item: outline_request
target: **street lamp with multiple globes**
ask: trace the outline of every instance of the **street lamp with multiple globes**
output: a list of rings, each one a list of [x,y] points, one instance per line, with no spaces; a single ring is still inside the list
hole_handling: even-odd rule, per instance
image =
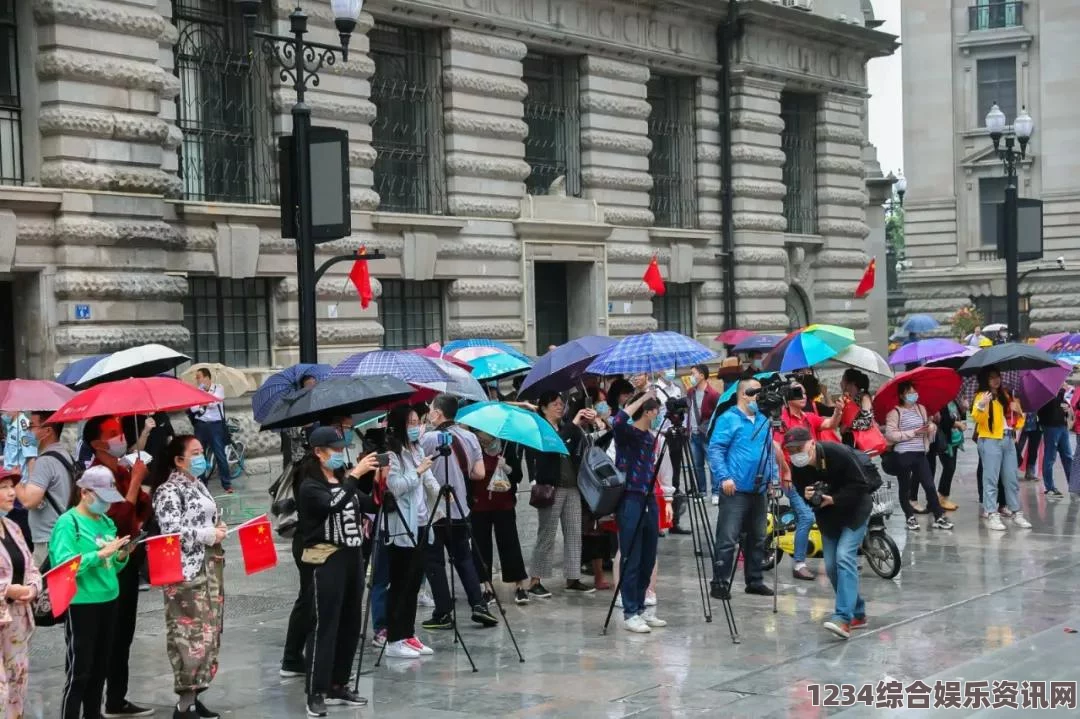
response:
[[[330,0],[331,8],[340,40],[340,47],[306,40],[308,15],[298,5],[289,16],[291,37],[254,30],[262,0],[236,0],[244,17],[250,36],[260,44],[262,53],[273,61],[282,80],[291,82],[297,99],[292,108],[292,172],[295,182],[295,206],[298,285],[300,362],[317,363],[315,243],[313,237],[311,162],[310,148],[311,110],[305,101],[305,93],[309,86],[318,86],[320,68],[336,64],[335,54],[340,52],[343,61],[347,61],[349,41],[362,9],[363,0]],[[283,196],[282,203],[293,201]]]
[[[1019,232],[1017,166],[1025,157],[1028,144],[1034,130],[1034,122],[1023,106],[1014,121],[1011,134],[1005,137],[1007,118],[995,101],[986,116],[985,124],[993,143],[994,148],[1005,168],[1007,180],[1004,201],[1004,245],[1003,250],[1006,266],[1007,319],[1010,332],[1018,336],[1020,331],[1020,321],[1018,261],[1018,238]],[[1001,141],[1004,136],[1003,148]]]

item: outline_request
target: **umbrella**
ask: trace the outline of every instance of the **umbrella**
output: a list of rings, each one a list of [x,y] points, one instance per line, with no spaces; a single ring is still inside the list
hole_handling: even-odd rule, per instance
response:
[[[76,388],[84,388],[98,383],[134,377],[153,377],[170,371],[191,359],[187,356],[160,344],[147,344],[119,351],[105,357],[91,367],[76,383]]]
[[[1057,362],[1050,354],[1031,345],[1016,343],[1005,343],[984,349],[969,357],[957,371],[963,375],[975,375],[985,368],[994,367],[1000,371],[1009,370],[1023,370],[1040,369],[1057,366]]]
[[[445,381],[429,383],[412,383],[418,387],[438,393],[444,393],[453,395],[463,399],[475,401],[484,401],[488,399],[488,395],[477,379],[472,376],[469,371],[454,364],[448,359],[431,358],[430,360],[446,374],[448,379]]]
[[[1067,334],[1057,339],[1049,348],[1045,348],[1048,353],[1059,358],[1080,354],[1080,334]]]
[[[1019,373],[1020,377],[1018,393],[1023,407],[1029,412],[1036,412],[1056,398],[1066,379],[1071,373],[1073,367],[1069,363],[1059,362],[1058,366],[1044,369],[1023,371]]]
[[[937,413],[958,395],[962,382],[961,377],[953,369],[920,367],[910,371],[898,374],[879,388],[873,400],[875,418],[879,423],[884,424],[888,413],[899,404],[898,386],[905,382],[911,382],[919,396],[919,404],[923,405],[929,415]]]
[[[1045,350],[1052,354],[1056,354],[1051,348],[1060,341],[1071,335],[1065,332],[1061,332],[1059,333],[1053,333],[1039,338],[1033,343],[1035,347]],[[1076,339],[1080,340],[1080,336]],[[1078,346],[1080,346],[1080,342],[1078,342]]]
[[[993,323],[995,324],[985,325],[982,329],[983,334],[990,334],[999,332],[1003,330],[1007,330],[1007,325],[1003,323]]]
[[[471,370],[471,366],[466,362],[462,361],[451,355],[445,355],[439,350],[428,347],[407,350],[410,352],[429,359],[437,359],[447,361],[467,371]]]
[[[976,376],[968,376],[963,378],[963,383],[960,391],[959,396],[969,408],[972,406],[974,398],[978,390],[978,382]],[[1013,394],[1019,396],[1021,384],[1021,372],[1017,371],[1005,371],[1001,373],[1002,385]]]
[[[724,392],[721,396],[718,402],[718,406],[733,399],[739,383],[737,382],[732,382],[726,388]],[[768,372],[763,372],[753,375],[753,378],[761,382],[779,373],[771,371]]]
[[[925,362],[925,366],[936,367],[946,367],[954,369],[958,369],[969,357],[980,351],[980,347],[962,346],[962,349],[954,354],[948,355]]]
[[[863,371],[891,378],[893,374],[888,363],[879,354],[868,348],[856,345],[852,345],[834,357],[832,361],[840,363]]]
[[[889,357],[889,365],[905,365],[911,363],[921,364],[933,360],[953,356],[966,350],[965,346],[948,339],[938,338],[920,340],[903,346]]]
[[[908,334],[913,333],[920,334],[932,331],[938,328],[940,325],[935,319],[928,315],[922,314],[916,314],[908,317],[901,327],[901,331]]]
[[[314,377],[318,381],[322,381],[328,377],[332,368],[328,365],[322,364],[300,363],[284,369],[268,377],[253,395],[252,399],[253,419],[258,422],[263,422],[280,398],[287,394],[301,389],[300,382],[306,376]]]
[[[376,350],[352,355],[333,368],[330,377],[349,377],[379,375],[390,375],[408,382],[420,383],[431,382],[445,382],[448,378],[445,372],[430,360],[417,354],[406,351]]]
[[[107,354],[100,354],[86,357],[76,360],[70,363],[57,375],[56,380],[60,385],[73,386],[85,375],[87,371],[101,360],[107,357]]]
[[[723,332],[713,340],[727,346],[733,346],[752,338],[756,336],[755,332],[739,329],[731,329]]]
[[[854,332],[850,329],[833,325],[813,324],[786,336],[763,360],[763,369],[774,371],[787,372],[815,366],[831,359],[855,342]]]
[[[370,375],[351,377],[329,377],[310,388],[298,390],[282,397],[262,423],[261,430],[282,429],[289,427],[304,426],[328,416],[348,416],[383,407],[412,396],[415,390],[403,380],[389,375]]]
[[[526,355],[508,344],[491,339],[477,338],[473,339],[452,340],[441,347],[442,354],[455,354],[464,349],[484,348],[497,350],[497,351],[514,356],[521,360],[531,364],[532,360]],[[463,357],[464,361],[469,361]]]
[[[456,417],[457,422],[508,442],[512,442],[544,452],[553,452],[561,454],[569,454],[566,443],[548,421],[537,413],[499,402],[489,401],[475,404],[461,410]]]
[[[67,423],[85,420],[98,416],[109,416],[151,415],[160,412],[169,412],[219,402],[217,398],[175,378],[167,377],[151,377],[147,378],[130,378],[98,384],[77,394],[52,415],[51,421],[57,423]]]
[[[716,354],[695,340],[675,332],[665,331],[628,336],[617,342],[600,355],[586,368],[586,372],[599,375],[632,374],[655,372],[706,362],[715,358]]]
[[[784,339],[784,335],[766,334],[751,336],[736,344],[732,351],[734,353],[759,352],[766,352],[772,349]]]
[[[194,384],[196,372],[202,368],[210,372],[213,383],[222,387],[226,398],[235,398],[240,397],[254,389],[248,376],[243,371],[218,363],[196,363],[180,374],[180,379]]]
[[[596,357],[615,344],[618,340],[606,336],[590,335],[570,341],[541,356],[524,380],[518,392],[519,398],[536,397],[546,391],[565,391],[578,384],[586,369]]]
[[[512,355],[499,352],[471,359],[470,364],[472,368],[471,374],[478,381],[492,381],[517,374],[527,372],[531,369],[531,365],[528,361]]]
[[[14,379],[0,382],[0,411],[9,412],[39,411],[50,412],[58,409],[75,396],[75,392],[62,384],[46,380]]]

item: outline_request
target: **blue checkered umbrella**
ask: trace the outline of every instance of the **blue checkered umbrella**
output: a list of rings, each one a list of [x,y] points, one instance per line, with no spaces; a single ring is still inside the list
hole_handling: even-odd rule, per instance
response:
[[[308,375],[320,382],[328,376],[331,370],[330,365],[322,364],[300,363],[284,369],[267,378],[254,394],[252,400],[253,419],[257,422],[263,422],[280,399],[285,395],[300,389],[301,380]]]
[[[351,355],[332,369],[331,376],[349,377],[375,375],[389,375],[413,383],[432,383],[445,382],[450,378],[440,368],[427,358],[411,352],[387,350],[377,350]]]
[[[599,375],[632,374],[663,371],[705,362],[716,358],[716,353],[694,340],[675,332],[656,332],[626,337],[607,350],[588,366],[586,372]]]
[[[99,361],[108,356],[107,354],[101,354],[87,357],[76,360],[67,365],[56,377],[56,382],[63,385],[69,386],[73,386],[78,383],[85,374]]]
[[[486,347],[494,349],[517,358],[532,365],[532,359],[518,350],[507,344],[496,340],[481,338],[475,338],[473,339],[464,339],[451,341],[442,346],[441,350],[443,354],[449,354],[464,348]]]

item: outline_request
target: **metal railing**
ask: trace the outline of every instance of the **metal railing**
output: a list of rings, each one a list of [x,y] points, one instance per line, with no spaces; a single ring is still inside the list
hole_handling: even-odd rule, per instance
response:
[[[654,213],[656,227],[693,228],[697,226],[696,145],[694,118],[694,90],[692,78],[654,75],[648,83],[648,100],[652,109],[648,124],[648,136],[652,143],[649,159],[649,169],[653,179],[653,186],[650,192],[650,210]]]
[[[527,193],[535,195],[547,194],[553,182],[560,177],[565,177],[566,196],[581,196],[581,170],[578,74],[576,58],[530,53],[523,61],[523,79],[528,88],[528,95],[524,101],[524,119],[528,127],[528,135],[525,140],[525,159],[531,167],[531,172],[525,183]]]
[[[1006,0],[980,3],[969,7],[969,31],[974,31],[1015,27],[1023,26],[1023,2],[1016,0]]]

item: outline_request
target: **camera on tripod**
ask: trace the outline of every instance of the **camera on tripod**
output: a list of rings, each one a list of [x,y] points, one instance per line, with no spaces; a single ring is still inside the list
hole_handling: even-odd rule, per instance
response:
[[[440,430],[438,433],[437,454],[442,457],[449,457],[452,452],[453,436],[450,431]]]
[[[684,421],[686,413],[689,407],[686,397],[671,397],[666,400],[665,405],[665,410],[667,418],[673,426],[680,426]]]
[[[828,485],[823,481],[819,481],[814,483],[811,487],[813,491],[807,502],[814,508],[820,508],[823,501],[823,497],[828,491]]]
[[[792,378],[775,374],[761,381],[761,388],[748,390],[745,395],[756,398],[758,410],[762,413],[778,420],[781,412],[787,402],[800,396],[802,392],[801,386],[795,385]]]

